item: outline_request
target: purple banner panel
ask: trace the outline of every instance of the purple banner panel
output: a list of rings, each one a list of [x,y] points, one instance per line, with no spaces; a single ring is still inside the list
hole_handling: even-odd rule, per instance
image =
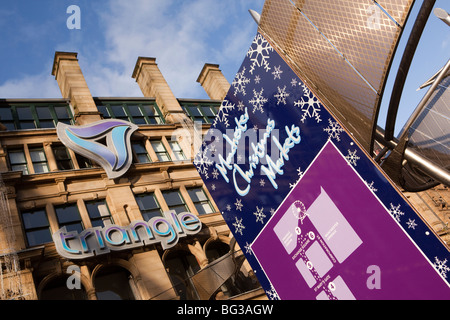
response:
[[[332,142],[327,142],[317,157],[282,203],[251,246],[253,252],[280,299],[425,299],[440,299],[448,297],[448,286],[436,271],[431,263],[424,259],[423,254],[409,238],[386,207],[378,199]]]
[[[313,90],[303,82],[265,38],[259,32],[254,39],[211,127],[205,135],[202,145],[193,162],[269,299],[450,299],[450,254],[448,248],[408,202],[402,193],[388,180],[379,167],[318,99]]]

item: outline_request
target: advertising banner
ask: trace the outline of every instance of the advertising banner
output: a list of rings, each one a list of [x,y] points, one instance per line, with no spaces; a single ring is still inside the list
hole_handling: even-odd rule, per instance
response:
[[[203,140],[202,148],[194,159],[194,163],[237,241],[270,299],[450,299],[450,256],[448,249],[408,203],[346,130],[338,123],[313,92],[293,71],[262,34],[258,33],[254,39],[213,124]]]

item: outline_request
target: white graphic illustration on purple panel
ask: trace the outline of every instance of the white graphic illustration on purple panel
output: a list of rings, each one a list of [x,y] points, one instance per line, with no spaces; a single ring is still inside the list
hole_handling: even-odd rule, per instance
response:
[[[333,267],[336,260],[340,263],[344,262],[362,243],[361,239],[322,187],[321,192],[306,211],[303,202],[298,200],[294,201],[273,229],[288,254],[291,254],[299,244],[300,248],[294,256],[299,256],[300,258],[295,265],[308,286],[312,288],[323,279]],[[330,294],[339,299],[355,299],[342,277],[338,276],[332,281],[328,282],[327,289],[317,294],[316,299],[330,299]],[[302,230],[303,222],[307,217],[310,221],[315,230]],[[315,231],[320,235],[322,241],[317,241]],[[324,250],[329,250],[334,258],[330,259],[330,255]]]

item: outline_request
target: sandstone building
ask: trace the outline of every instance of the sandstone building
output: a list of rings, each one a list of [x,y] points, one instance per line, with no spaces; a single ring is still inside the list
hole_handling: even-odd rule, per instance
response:
[[[194,121],[201,121],[200,131],[206,131],[214,118],[229,87],[217,65],[205,64],[198,80],[212,99],[201,100],[183,99],[175,97],[160,71],[154,58],[139,57],[132,75],[141,89],[144,97],[135,98],[93,97],[83,76],[76,53],[56,51],[52,73],[61,89],[62,99],[0,99],[0,112],[2,128],[0,132],[0,170],[2,181],[0,240],[0,299],[141,299],[265,299],[265,295],[235,242],[217,207],[192,163],[195,143],[189,138],[195,128]],[[56,250],[52,234],[63,227],[81,232],[86,229],[111,225],[126,226],[137,220],[148,220],[169,210],[189,212],[201,219],[202,227],[198,233],[181,238],[174,247],[164,250],[160,244],[155,244],[111,252],[84,259],[73,260],[62,257]],[[133,161],[128,173],[116,179],[109,179],[102,168],[96,163],[74,152],[61,143],[55,129],[58,122],[69,124],[86,125],[103,119],[123,119],[139,126],[131,138]]]

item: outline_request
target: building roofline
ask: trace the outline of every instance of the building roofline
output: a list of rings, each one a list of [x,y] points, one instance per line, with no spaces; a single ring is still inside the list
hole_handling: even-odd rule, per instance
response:
[[[3,98],[1,99],[0,100],[0,104],[19,103],[45,103],[49,102],[54,103],[69,103],[70,101],[69,99],[61,98]]]

